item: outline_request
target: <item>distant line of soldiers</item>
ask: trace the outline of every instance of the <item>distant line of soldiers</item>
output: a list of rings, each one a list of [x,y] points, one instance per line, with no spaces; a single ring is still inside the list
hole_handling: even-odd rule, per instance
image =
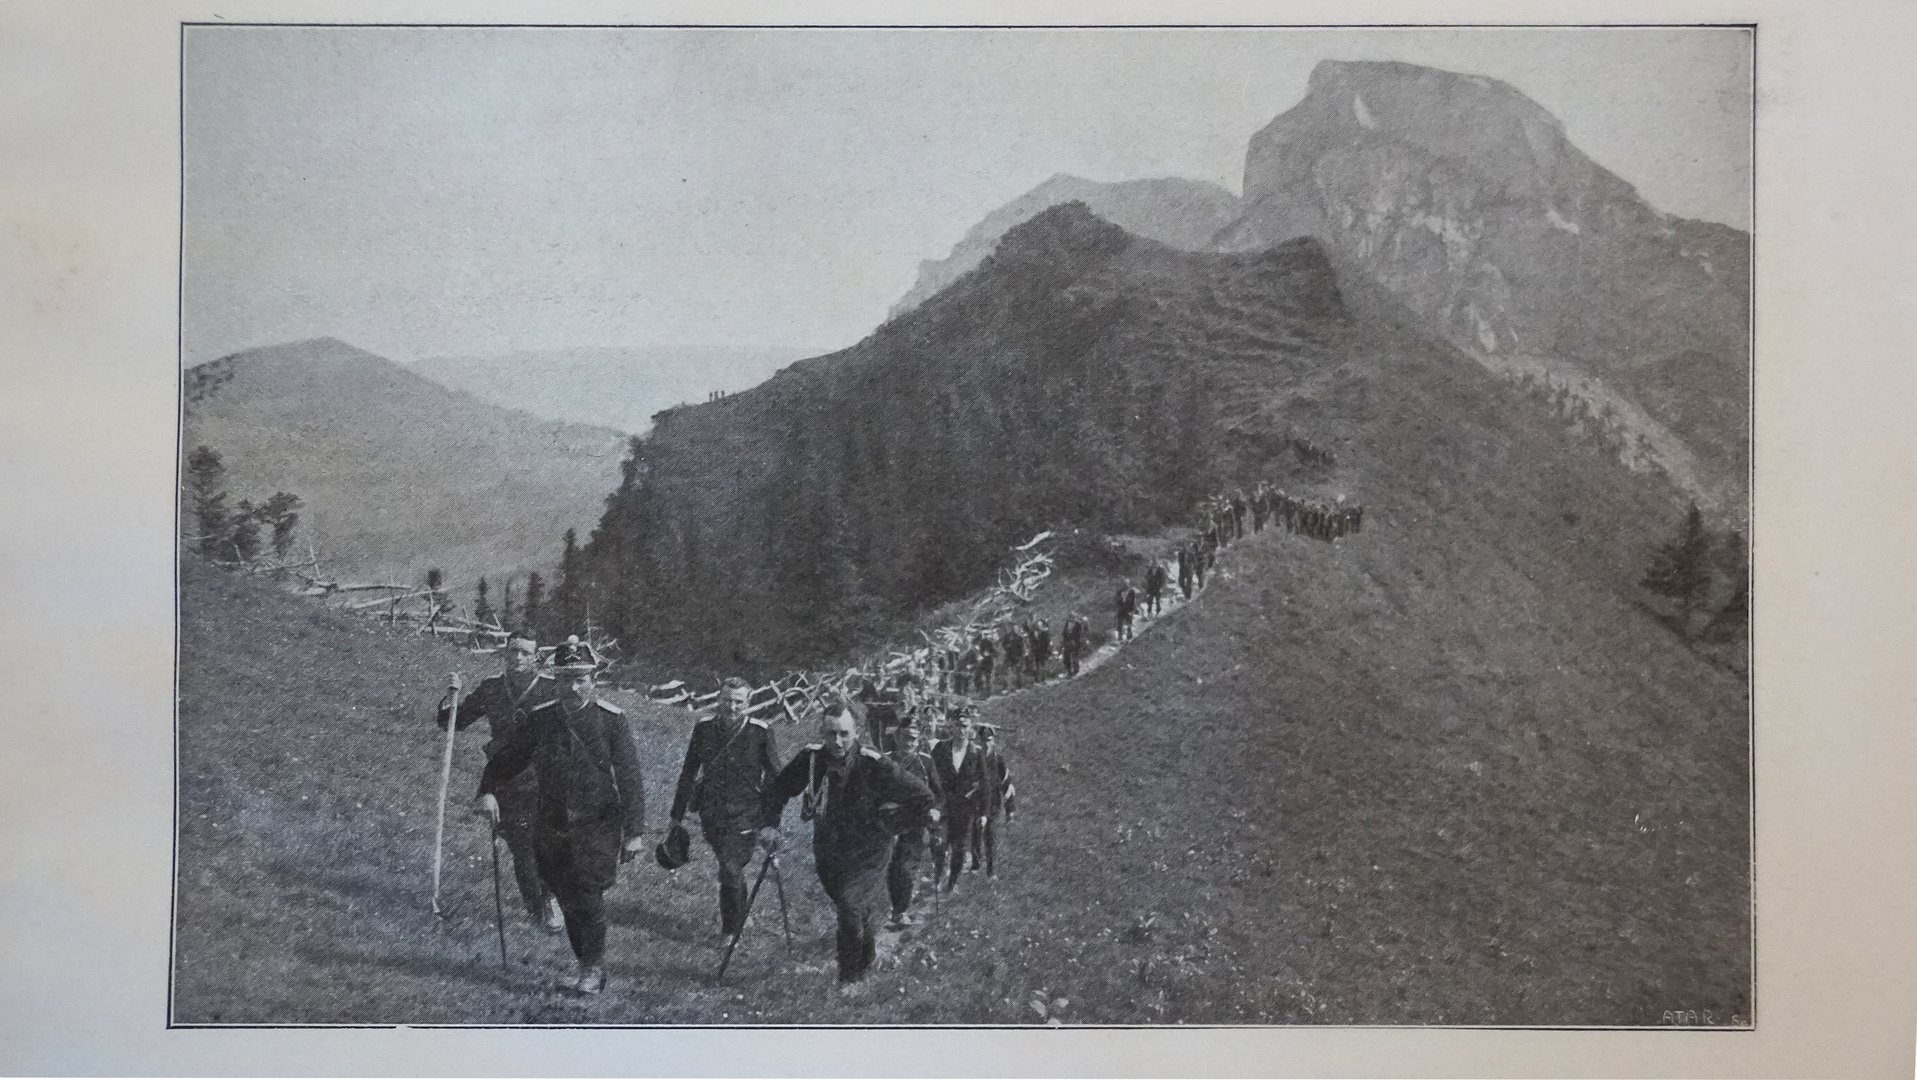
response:
[[[875,957],[877,927],[888,910],[892,928],[910,926],[917,881],[927,853],[934,859],[934,881],[950,892],[967,868],[996,878],[997,827],[1015,813],[1016,792],[993,726],[979,723],[976,706],[919,702],[907,711],[870,709],[845,696],[827,703],[820,718],[821,739],[782,763],[770,721],[750,716],[752,689],[743,679],[726,679],[714,714],[695,723],[675,789],[668,838],[654,850],[660,865],[675,869],[690,856],[683,816],[696,813],[719,877],[720,940],[737,943],[751,902],[744,875],[757,849],[774,869],[785,805],[801,798],[800,820],[812,822],[816,874],[838,917],[838,976],[843,990],[856,994]],[[576,637],[554,650],[552,676],[536,671],[537,646],[520,636],[504,651],[505,669],[460,699],[456,682],[439,704],[439,723],[446,727],[456,707],[460,730],[484,718],[490,729],[477,806],[506,842],[527,913],[567,936],[579,968],[563,985],[583,995],[604,990],[605,892],[615,884],[619,866],[644,848],[645,799],[636,746],[620,709],[596,697],[594,678],[602,660]],[[890,723],[872,739],[859,713]],[[949,737],[924,744],[949,724]]]
[[[1082,615],[1069,617],[1055,644],[1050,622],[1042,617],[1008,620],[986,627],[968,628],[954,644],[931,646],[926,664],[910,666],[910,674],[938,693],[959,696],[990,696],[1002,686],[1008,690],[1043,681],[1049,676],[1055,654],[1068,672],[1074,671],[1088,640]]]
[[[1261,482],[1248,497],[1242,489],[1212,497],[1202,504],[1195,543],[1197,547],[1209,553],[1247,535],[1247,517],[1251,522],[1250,532],[1262,531],[1268,523],[1274,527],[1283,526],[1288,532],[1328,541],[1362,530],[1364,506],[1347,503],[1345,495],[1338,495],[1332,503],[1308,500]]]

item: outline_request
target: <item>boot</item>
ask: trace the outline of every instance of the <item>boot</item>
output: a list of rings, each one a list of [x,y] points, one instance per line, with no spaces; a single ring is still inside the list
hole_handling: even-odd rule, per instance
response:
[[[564,914],[556,897],[548,897],[546,902],[543,923],[548,932],[556,933],[563,933],[565,928]]]
[[[595,965],[590,967],[582,967],[577,978],[570,983],[571,989],[582,995],[595,995],[601,993],[605,985],[605,974],[602,966]]]

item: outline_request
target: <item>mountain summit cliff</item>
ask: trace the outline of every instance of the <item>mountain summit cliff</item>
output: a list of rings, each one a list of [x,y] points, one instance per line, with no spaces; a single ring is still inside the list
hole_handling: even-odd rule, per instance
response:
[[[1314,68],[1306,97],[1253,136],[1247,151],[1242,215],[1215,238],[1219,250],[1249,251],[1304,234],[1323,240],[1336,263],[1378,281],[1438,335],[1500,374],[1551,393],[1562,410],[1619,442],[1627,465],[1661,471],[1699,503],[1733,513],[1741,506],[1748,454],[1748,235],[1726,226],[1677,218],[1650,207],[1628,183],[1595,163],[1570,142],[1557,118],[1510,85],[1491,79],[1399,63],[1326,61]]]

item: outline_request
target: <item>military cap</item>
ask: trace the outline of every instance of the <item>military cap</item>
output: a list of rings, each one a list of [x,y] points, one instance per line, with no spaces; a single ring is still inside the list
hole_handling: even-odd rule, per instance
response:
[[[578,635],[571,635],[566,641],[555,648],[552,660],[554,670],[560,672],[594,672],[598,666],[598,659],[590,644],[579,640]]]

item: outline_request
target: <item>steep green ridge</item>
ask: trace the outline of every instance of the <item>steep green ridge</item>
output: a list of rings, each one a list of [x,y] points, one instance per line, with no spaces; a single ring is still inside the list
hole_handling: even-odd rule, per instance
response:
[[[982,268],[849,350],[795,364],[762,385],[719,402],[662,413],[590,544],[598,612],[624,637],[660,654],[764,669],[815,661],[879,639],[921,611],[991,581],[1011,545],[1050,525],[1109,533],[1146,531],[1178,519],[1227,477],[1250,478],[1288,452],[1281,387],[1307,412],[1343,392],[1345,319],[1332,271],[1310,240],[1238,256],[1189,255],[1132,236],[1068,203],[1011,230]]]

